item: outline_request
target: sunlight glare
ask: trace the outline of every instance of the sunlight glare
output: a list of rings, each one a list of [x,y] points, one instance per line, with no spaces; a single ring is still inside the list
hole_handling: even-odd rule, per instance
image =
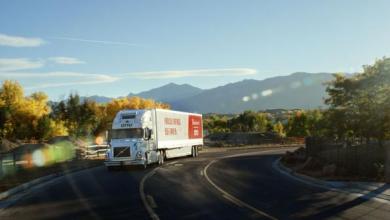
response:
[[[270,89],[268,89],[263,91],[262,90],[261,95],[265,97],[271,95],[272,95],[273,91]]]

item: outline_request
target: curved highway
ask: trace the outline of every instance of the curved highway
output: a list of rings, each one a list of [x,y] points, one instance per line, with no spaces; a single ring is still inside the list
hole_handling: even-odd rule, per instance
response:
[[[376,219],[390,218],[390,205],[373,201],[368,201],[352,195],[330,191],[305,184],[285,176],[274,169],[272,165],[285,150],[275,150],[257,149],[255,150],[225,151],[210,153],[203,153],[197,158],[186,158],[166,161],[166,165],[159,167],[152,167],[145,170],[141,169],[136,169],[108,172],[104,166],[69,174],[37,187],[26,193],[12,205],[7,208],[0,210],[0,219],[157,219],[318,219]]]

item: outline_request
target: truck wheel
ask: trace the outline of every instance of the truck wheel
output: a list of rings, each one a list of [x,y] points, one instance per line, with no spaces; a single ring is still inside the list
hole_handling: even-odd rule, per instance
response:
[[[158,163],[159,165],[163,165],[164,163],[165,152],[164,151],[160,151],[160,153],[158,159]]]
[[[200,156],[199,155],[198,146],[195,146],[195,149],[196,157]]]
[[[143,165],[144,169],[146,169],[148,164],[148,155],[149,154],[145,153],[145,160]]]

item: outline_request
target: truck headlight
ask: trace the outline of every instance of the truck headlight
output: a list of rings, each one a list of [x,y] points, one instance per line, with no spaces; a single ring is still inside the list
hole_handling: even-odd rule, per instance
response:
[[[142,153],[143,152],[139,151],[136,153],[136,157],[138,158],[142,158]]]

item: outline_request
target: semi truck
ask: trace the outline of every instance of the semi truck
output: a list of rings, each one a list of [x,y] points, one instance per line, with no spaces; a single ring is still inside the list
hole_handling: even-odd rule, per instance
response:
[[[112,124],[112,128],[109,132],[108,139],[109,148],[106,155],[105,165],[109,169],[130,165],[140,165],[146,167],[150,164],[154,163],[163,164],[165,160],[171,158],[188,156],[197,157],[199,149],[203,146],[203,138],[202,115],[198,114],[162,109],[142,109],[140,110],[122,110],[117,113]]]

